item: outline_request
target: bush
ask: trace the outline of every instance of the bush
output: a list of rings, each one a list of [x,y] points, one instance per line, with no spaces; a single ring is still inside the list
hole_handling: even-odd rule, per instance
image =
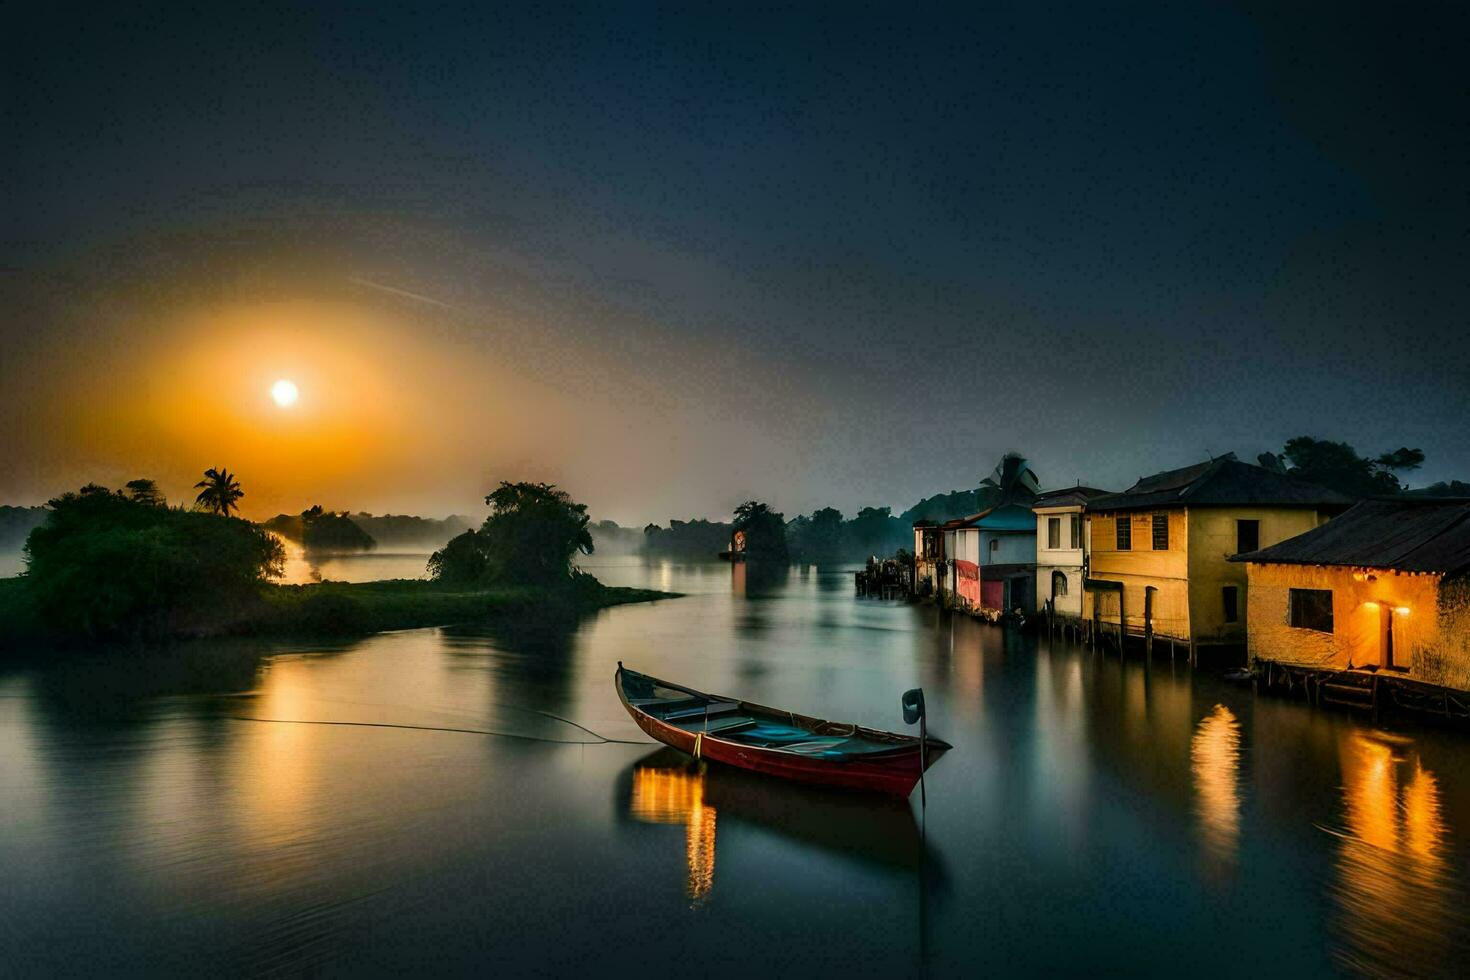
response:
[[[492,509],[480,530],[461,534],[429,558],[428,573],[438,582],[454,585],[498,586],[503,585],[565,586],[572,577],[572,558],[578,551],[589,554],[594,550],[585,505],[573,502],[567,493],[545,483],[503,483],[485,499]]]
[[[39,620],[54,633],[94,638],[156,636],[213,626],[236,619],[257,600],[259,586],[268,576],[280,574],[284,554],[278,541],[258,527],[242,519],[161,507],[94,490],[51,500],[48,520],[28,536],[26,588]]]

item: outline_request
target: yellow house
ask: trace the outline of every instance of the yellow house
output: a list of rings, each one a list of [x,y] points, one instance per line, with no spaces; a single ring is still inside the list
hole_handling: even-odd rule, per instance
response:
[[[1470,692],[1470,500],[1401,498],[1365,501],[1323,527],[1235,559],[1249,571],[1248,647],[1251,660],[1318,669],[1388,671],[1413,680]]]
[[[1126,491],[1094,498],[1085,505],[1090,545],[1083,614],[1102,631],[1124,629],[1127,634],[1186,644],[1192,654],[1204,645],[1244,646],[1246,638],[1247,580],[1243,565],[1230,562],[1231,555],[1258,550],[1311,529],[1350,506],[1352,500],[1334,491],[1238,460],[1231,454],[1199,464],[1142,478]]]

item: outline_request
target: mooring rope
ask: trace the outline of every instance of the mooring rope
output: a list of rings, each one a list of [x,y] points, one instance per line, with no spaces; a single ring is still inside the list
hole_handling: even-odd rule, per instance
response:
[[[231,720],[262,723],[381,728],[481,735],[553,744],[572,745],[619,744],[634,745],[658,744],[651,741],[639,741],[608,738],[574,722],[566,722],[594,736],[598,741],[557,739],[494,730],[390,723],[353,721],[263,718],[239,715],[222,716]]]

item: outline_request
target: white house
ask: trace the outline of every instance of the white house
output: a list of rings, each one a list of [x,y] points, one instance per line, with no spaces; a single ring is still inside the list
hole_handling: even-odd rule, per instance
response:
[[[1083,610],[1083,585],[1088,563],[1087,525],[1082,515],[1087,501],[1109,492],[1088,487],[1077,486],[1043,493],[1032,507],[1036,523],[1036,584],[1038,609],[1050,601],[1056,616],[1080,620]]]

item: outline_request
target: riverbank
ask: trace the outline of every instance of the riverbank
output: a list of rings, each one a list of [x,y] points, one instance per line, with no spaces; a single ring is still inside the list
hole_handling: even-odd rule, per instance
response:
[[[180,622],[150,639],[206,638],[228,636],[280,636],[353,637],[391,630],[480,623],[505,618],[572,619],[606,607],[678,597],[677,593],[638,588],[608,587],[590,576],[580,576],[559,589],[511,587],[469,591],[444,587],[433,581],[402,579],[356,583],[326,582],[297,585],[265,585],[256,601],[245,608],[222,610]],[[32,606],[23,578],[0,579],[0,652],[39,642],[84,642],[88,639],[43,623]]]

